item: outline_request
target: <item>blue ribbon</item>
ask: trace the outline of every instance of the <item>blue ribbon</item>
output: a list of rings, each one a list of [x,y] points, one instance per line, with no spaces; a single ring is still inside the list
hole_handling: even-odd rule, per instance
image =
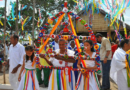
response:
[[[81,72],[81,77],[78,79],[80,79],[77,89],[78,89],[81,82],[82,74]]]
[[[32,84],[32,89],[34,90],[33,85],[33,81]],[[32,72],[32,79],[33,77],[33,70]]]
[[[130,0],[127,5],[128,8],[130,5]]]
[[[71,90],[73,90],[73,80],[72,71],[70,71],[71,73]]]
[[[25,10],[23,9],[27,8],[27,5],[26,5],[20,10]]]
[[[0,62],[2,59],[3,58],[0,58]]]
[[[125,4],[126,0],[124,0],[123,9],[125,6]]]
[[[110,7],[111,10],[112,6],[110,4],[109,0],[107,0],[108,4]]]
[[[19,10],[19,19],[21,19],[21,15]]]
[[[31,16],[28,21],[28,22],[25,23],[24,26],[33,18]]]
[[[61,90],[61,77],[60,73],[61,75],[61,70],[58,70],[59,80],[59,86],[60,90]]]
[[[12,8],[12,12],[13,22],[15,17],[14,14],[14,8],[15,2],[14,4],[12,3],[11,2]]]

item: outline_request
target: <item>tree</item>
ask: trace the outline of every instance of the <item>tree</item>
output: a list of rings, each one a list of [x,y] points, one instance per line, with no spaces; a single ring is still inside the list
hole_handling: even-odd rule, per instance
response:
[[[4,7],[0,7],[0,15],[4,16],[4,9],[5,11]]]
[[[18,34],[18,0],[16,0],[16,26],[15,24],[16,28],[15,26],[16,34]]]
[[[62,3],[63,5],[65,0],[36,0],[35,4],[35,8],[38,10],[39,8],[41,11],[42,17],[44,17],[45,18],[43,24],[44,25],[47,21],[47,19],[49,15],[46,13],[52,13],[62,11],[63,7],[62,8]],[[24,14],[24,15],[31,16],[32,14],[31,15],[32,12],[31,11],[33,10],[29,11],[31,9],[29,8],[33,6],[33,0],[27,1],[29,0],[20,0],[20,3],[28,6],[28,8],[27,8],[25,13],[23,10]],[[74,0],[67,0],[69,5],[68,8],[71,10],[75,9],[74,8],[74,6],[72,5],[76,4],[72,1]],[[35,16],[35,19],[38,20],[38,12]]]
[[[32,30],[32,35],[33,33],[32,38],[33,42],[34,40],[34,24],[35,12],[35,0],[33,0],[33,19],[32,24],[33,22]],[[34,42],[32,43],[33,45],[34,48]]]
[[[39,30],[39,27],[37,27],[37,22],[39,21],[37,21],[39,16],[39,12],[38,10],[40,9],[42,20],[44,19],[44,21],[42,25],[44,25],[47,21],[49,15],[47,14],[50,13],[54,13],[53,15],[59,12],[60,10],[61,12],[63,8],[62,3],[63,5],[65,0],[35,0],[35,7],[38,13],[35,13],[34,24],[33,23],[35,30]],[[33,0],[19,0],[19,4],[21,4],[25,6],[26,5],[27,5],[27,9],[26,7],[25,9],[20,11],[20,13],[24,21],[28,16],[31,17],[32,17],[33,13]],[[6,26],[10,29],[8,30],[15,31],[17,25],[18,31],[24,32],[22,30],[22,24],[21,22],[17,24],[15,20],[13,21],[14,20],[10,20],[9,22],[11,25],[11,29],[7,21],[6,25],[7,24]],[[31,32],[32,30],[32,18],[24,27],[24,31],[28,31]],[[67,0],[69,5],[69,7],[68,5],[69,10],[73,10],[74,8],[73,4],[74,5],[75,3],[71,0]],[[16,7],[17,9],[16,5],[18,5],[16,1],[16,3],[14,7],[15,12],[14,10],[15,17],[17,16],[16,11]],[[13,12],[10,12],[10,16],[6,17],[12,19],[12,15],[11,13]],[[4,18],[3,17],[2,22],[4,22]],[[20,21],[19,18],[18,21]],[[0,27],[2,27],[1,24]],[[19,9],[18,12],[19,14]],[[15,3],[14,1],[13,3]],[[50,26],[49,28],[51,28]],[[41,22],[40,23],[41,25]]]

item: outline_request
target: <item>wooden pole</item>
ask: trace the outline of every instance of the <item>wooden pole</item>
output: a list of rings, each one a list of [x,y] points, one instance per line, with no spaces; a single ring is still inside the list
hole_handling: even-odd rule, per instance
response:
[[[5,50],[6,52],[5,47],[5,39],[6,27],[6,6],[7,0],[5,0],[5,8],[4,15],[5,13],[4,25],[4,60],[5,62],[5,57],[6,55]],[[5,67],[4,65],[3,76],[4,82],[2,83],[6,84],[5,73]]]
[[[16,27],[15,28],[17,36],[18,34],[18,0],[16,0]]]
[[[34,24],[35,12],[35,0],[33,0],[33,13],[32,26],[32,44],[34,48],[34,28],[35,22]]]

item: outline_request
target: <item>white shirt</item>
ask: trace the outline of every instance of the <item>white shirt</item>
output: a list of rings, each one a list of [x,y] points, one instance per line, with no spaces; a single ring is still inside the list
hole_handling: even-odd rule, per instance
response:
[[[60,61],[55,58],[50,58],[49,61],[51,61],[53,65],[53,66],[58,67],[65,67],[65,61],[60,60],[63,62],[62,63],[61,65],[59,62]],[[69,57],[70,56],[74,57],[74,51],[67,49],[67,53]],[[58,49],[54,52],[56,52],[57,55],[60,51],[60,49]],[[73,66],[73,63],[68,63],[68,66]],[[60,55],[61,55],[61,54],[60,53]]]
[[[23,45],[18,42],[13,48],[13,45],[10,45],[9,52],[9,58],[8,56],[10,66],[9,71],[9,72],[13,72],[11,71],[19,64],[21,64],[22,66],[23,62],[23,58],[25,54],[25,49]]]
[[[126,69],[123,69],[126,67],[125,60],[126,60],[125,57],[126,53],[122,48],[118,48],[115,52],[113,56],[112,62],[111,63],[110,76],[117,84],[117,75],[119,74],[117,74],[119,71],[123,73],[124,75],[123,77],[122,75],[122,79],[124,76],[124,79],[127,81]],[[125,90],[125,89],[124,88],[124,90]]]

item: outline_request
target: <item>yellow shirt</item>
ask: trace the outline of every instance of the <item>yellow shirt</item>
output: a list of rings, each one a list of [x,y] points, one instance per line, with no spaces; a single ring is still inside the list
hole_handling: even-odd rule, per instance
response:
[[[40,57],[40,61],[41,65],[48,66],[50,66],[46,61],[45,59],[41,58]],[[41,53],[41,54],[45,54],[46,51],[48,51],[49,47],[48,47],[45,52],[44,48]],[[48,56],[47,59],[49,60]],[[41,49],[41,46],[40,47]]]

